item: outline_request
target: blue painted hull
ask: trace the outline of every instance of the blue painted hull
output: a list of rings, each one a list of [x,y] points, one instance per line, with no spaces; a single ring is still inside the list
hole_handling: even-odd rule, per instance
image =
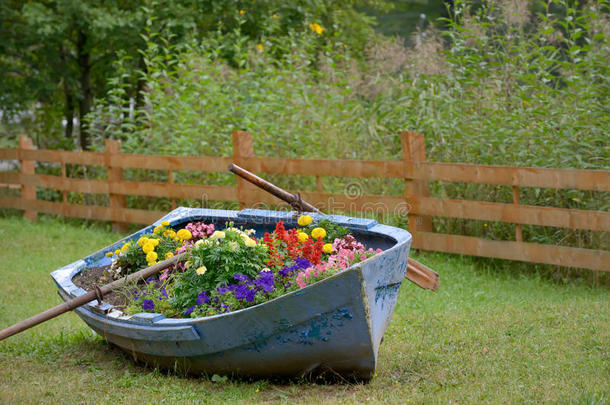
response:
[[[191,373],[225,374],[264,377],[291,377],[321,373],[368,379],[374,374],[379,346],[390,320],[398,295],[398,290],[405,276],[411,235],[404,230],[379,224],[373,220],[336,216],[325,216],[349,229],[369,247],[385,249],[382,253],[322,281],[260,305],[226,314],[196,319],[169,319],[159,314],[144,313],[128,316],[106,304],[94,302],[74,310],[90,327],[107,340],[129,353],[136,359],[152,365],[182,370]],[[70,281],[76,274],[87,267],[109,264],[105,253],[122,245],[125,240],[136,238],[164,220],[170,221],[171,226],[179,226],[198,219],[216,223],[220,228],[230,221],[236,224],[255,228],[257,233],[271,231],[277,221],[283,220],[289,228],[296,225],[296,219],[291,213],[256,210],[229,211],[219,210],[178,208],[154,224],[117,243],[52,273],[62,298],[67,299],[86,293]]]

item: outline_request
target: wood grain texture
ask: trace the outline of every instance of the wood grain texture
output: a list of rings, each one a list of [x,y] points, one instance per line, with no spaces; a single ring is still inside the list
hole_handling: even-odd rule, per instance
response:
[[[33,149],[33,140],[24,136],[19,137],[20,167],[20,171],[21,175],[35,175],[35,161],[24,158],[23,152]],[[32,200],[36,201],[36,187],[22,184],[21,192],[21,196],[23,199],[28,201]],[[24,212],[24,217],[32,221],[37,221],[38,216],[38,212],[27,208]]]
[[[432,251],[438,251],[476,256],[489,257],[538,263],[542,263],[568,267],[583,268],[604,271],[610,271],[610,251],[577,248],[562,246],[510,241],[498,241],[460,235],[442,234],[427,232],[419,232],[413,235],[413,248]]]
[[[111,162],[112,157],[120,154],[121,143],[118,140],[106,139],[105,142],[106,152],[105,156],[106,160],[106,165],[108,168],[108,182],[111,184],[115,182],[121,182],[123,179],[123,169],[119,167],[114,167]],[[110,205],[113,210],[119,210],[127,208],[126,196],[124,195],[113,193],[110,189],[109,195]],[[128,223],[120,221],[113,221],[113,229],[115,232],[124,233],[128,232]]]
[[[253,141],[252,136],[249,132],[243,131],[234,131],[232,135],[234,155],[233,158],[235,164],[242,165],[245,159],[254,157]],[[250,194],[257,188],[244,179],[237,177],[237,198],[240,208],[241,209],[254,205],[248,203]],[[227,165],[225,170],[228,170],[229,166]]]
[[[426,215],[503,222],[519,224],[525,224],[597,231],[610,231],[610,212],[594,210],[582,210],[502,203],[464,200],[453,200],[430,197],[426,198],[412,198],[410,202],[413,212]]]
[[[158,211],[126,208],[128,209],[113,209],[109,207],[69,204],[40,200],[25,200],[18,197],[0,197],[0,208],[11,208],[25,210],[35,210],[39,212],[64,216],[67,217],[99,220],[103,221],[132,223],[149,225],[165,215],[167,212]]]
[[[403,158],[405,165],[413,163],[425,162],[426,158],[425,147],[425,140],[422,134],[404,131],[400,133]],[[427,180],[417,179],[407,179],[405,181],[405,196],[407,199],[412,196],[416,196],[424,198],[430,196],[429,187]],[[429,232],[433,231],[431,218],[428,216],[415,215],[413,209],[408,216],[408,220],[409,231],[413,233],[418,231]]]

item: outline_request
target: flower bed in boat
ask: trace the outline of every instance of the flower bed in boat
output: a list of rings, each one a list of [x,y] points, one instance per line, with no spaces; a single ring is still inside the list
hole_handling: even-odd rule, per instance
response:
[[[186,259],[165,270],[158,276],[152,277],[115,294],[109,298],[110,303],[121,306],[125,313],[153,312],[160,313],[168,317],[197,317],[214,315],[238,310],[262,303],[326,278],[380,252],[368,249],[344,228],[326,219],[314,224],[310,216],[304,215],[298,218],[298,228],[286,229],[282,221],[278,222],[273,232],[258,236],[253,229],[238,229],[230,223],[222,230],[215,229],[214,225],[198,222],[188,223],[184,229],[175,230],[169,227],[169,222],[163,222],[149,234],[143,235],[137,240],[126,242],[121,248],[107,254],[113,260],[110,267],[93,269],[74,281],[89,290],[95,280],[103,284],[182,253],[186,253]]]

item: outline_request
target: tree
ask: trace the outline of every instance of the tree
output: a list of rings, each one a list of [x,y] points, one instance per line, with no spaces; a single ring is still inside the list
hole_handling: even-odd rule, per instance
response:
[[[345,42],[356,48],[364,45],[373,21],[357,10],[359,6],[382,7],[384,3],[380,0],[353,0],[339,1],[299,0],[292,2],[273,0],[238,1],[232,0],[31,0],[24,3],[18,0],[4,0],[0,5],[0,108],[7,115],[38,105],[61,105],[65,122],[64,136],[70,140],[73,136],[73,123],[78,116],[80,148],[89,149],[90,141],[85,116],[91,111],[95,98],[104,96],[108,88],[108,79],[113,75],[113,63],[120,57],[131,62],[129,68],[130,85],[126,97],[140,104],[143,84],[141,72],[147,68],[141,52],[146,46],[144,35],[147,31],[161,32],[175,44],[194,38],[201,40],[210,32],[226,34],[229,42],[231,32],[238,28],[253,41],[260,41],[266,35],[284,36],[293,29],[303,29],[311,23],[318,22],[329,32],[328,38]],[[232,49],[228,43],[225,49]]]

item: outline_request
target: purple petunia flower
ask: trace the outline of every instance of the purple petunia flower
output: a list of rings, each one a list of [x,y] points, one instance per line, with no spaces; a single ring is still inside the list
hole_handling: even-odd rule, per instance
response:
[[[273,273],[268,271],[265,271],[258,273],[259,277],[253,281],[253,284],[262,289],[268,293],[272,293],[274,289],[274,280]]]
[[[234,279],[242,282],[249,281],[250,281],[249,277],[247,275],[241,274],[234,274],[233,277]]]
[[[221,304],[221,306],[226,312],[230,312],[230,305],[226,304],[222,303],[224,304]]]
[[[294,265],[301,269],[305,269],[310,267],[312,265],[308,259],[301,257],[297,257],[295,260],[296,264]]]
[[[229,285],[227,286],[221,286],[217,287],[217,291],[219,295],[223,295],[230,291],[232,291],[234,286]]]
[[[235,297],[238,299],[244,299],[248,302],[253,302],[256,294],[256,290],[251,289],[248,285],[239,285],[235,288],[234,293],[235,291]]]
[[[198,305],[202,305],[206,303],[210,302],[210,298],[207,294],[206,291],[202,291],[198,296],[196,300],[196,301]]]
[[[154,310],[154,305],[155,307],[153,300],[147,299],[142,302],[142,309],[145,310]]]
[[[193,306],[189,308],[184,312],[185,315],[189,315],[193,312],[196,307],[197,306]]]
[[[278,271],[278,275],[282,277],[290,277],[294,273],[300,270],[308,269],[312,264],[307,259],[302,257],[295,258],[295,264],[291,266],[286,267]]]

